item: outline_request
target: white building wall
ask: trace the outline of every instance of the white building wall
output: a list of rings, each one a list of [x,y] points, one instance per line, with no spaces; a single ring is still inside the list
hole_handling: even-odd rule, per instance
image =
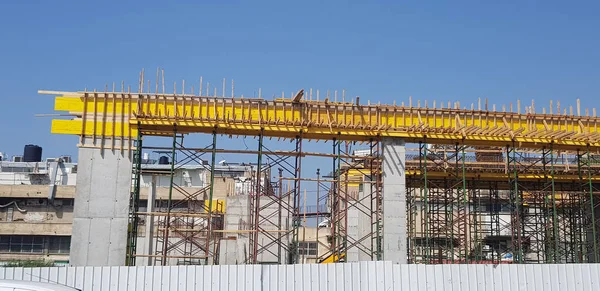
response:
[[[0,162],[0,185],[46,185],[50,184],[51,178],[50,176],[52,172],[50,164],[44,162],[36,163],[24,163]],[[65,163],[58,168],[55,185],[76,185],[76,164]]]

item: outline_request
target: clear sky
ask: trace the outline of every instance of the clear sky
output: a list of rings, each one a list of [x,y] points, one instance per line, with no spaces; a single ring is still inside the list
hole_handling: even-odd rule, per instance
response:
[[[546,104],[551,99],[573,104],[578,97],[586,107],[599,106],[600,78],[600,1],[558,1],[364,1],[360,3],[332,1],[227,1],[14,1],[0,1],[0,150],[10,155],[21,154],[24,143],[35,143],[44,147],[44,156],[76,155],[76,137],[50,134],[50,118],[34,117],[38,113],[53,113],[53,97],[36,94],[39,89],[60,90],[64,91],[103,88],[108,83],[124,81],[135,86],[140,68],[152,71],[160,66],[165,69],[169,84],[176,80],[197,81],[200,75],[214,84],[221,82],[222,78],[235,79],[237,94],[253,95],[260,86],[267,97],[282,91],[290,92],[302,88],[347,89],[349,96],[361,95],[361,100],[386,103],[406,101],[409,95],[416,99],[459,101],[465,106],[483,96],[496,104],[535,99],[537,104]]]

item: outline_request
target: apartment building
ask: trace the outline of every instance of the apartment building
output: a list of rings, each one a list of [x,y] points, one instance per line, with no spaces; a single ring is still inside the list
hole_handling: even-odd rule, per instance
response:
[[[24,155],[7,158],[0,152],[0,263],[12,260],[44,260],[53,262],[57,265],[65,265],[69,263],[75,193],[77,174],[77,164],[67,157],[41,159],[41,147],[33,158],[29,155],[26,160],[27,148]],[[165,159],[151,159],[145,154],[141,184],[140,212],[147,211],[147,200],[151,187],[155,188],[154,203],[155,209],[164,206],[168,197],[170,182],[170,164],[164,164]],[[224,201],[225,197],[248,194],[251,189],[252,166],[240,164],[219,164],[215,170],[214,199]],[[187,191],[195,191],[206,186],[210,176],[206,165],[184,165],[175,167],[174,184]],[[173,191],[173,203],[186,199],[179,191]],[[142,226],[138,235],[141,246],[148,239]],[[143,225],[146,221],[140,221]]]

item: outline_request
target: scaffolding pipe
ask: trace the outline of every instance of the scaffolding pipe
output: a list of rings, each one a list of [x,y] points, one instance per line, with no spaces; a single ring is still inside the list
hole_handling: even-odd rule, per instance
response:
[[[207,213],[208,215],[207,220],[207,224],[208,230],[206,240],[206,246],[205,253],[206,251],[205,265],[208,265],[210,255],[209,254],[211,240],[213,227],[212,228],[213,220],[212,222],[213,202],[214,189],[215,171],[216,156],[217,136],[216,131],[213,131],[212,147],[211,158],[210,172],[209,199]]]

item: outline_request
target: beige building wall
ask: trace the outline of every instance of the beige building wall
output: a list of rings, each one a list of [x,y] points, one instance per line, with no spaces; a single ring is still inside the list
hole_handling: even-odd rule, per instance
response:
[[[49,185],[0,185],[0,197],[5,198],[36,198],[47,199],[49,192]],[[56,189],[55,198],[68,198],[73,199],[75,196],[75,185],[66,185],[64,186],[57,186]]]
[[[300,242],[317,243],[318,246],[317,251],[317,255],[309,255],[303,254],[299,255],[299,259],[300,263],[318,263],[318,258],[323,255],[327,253],[329,250],[328,236],[332,235],[331,234],[331,229],[329,228],[303,227],[299,227],[299,235],[298,239]]]

